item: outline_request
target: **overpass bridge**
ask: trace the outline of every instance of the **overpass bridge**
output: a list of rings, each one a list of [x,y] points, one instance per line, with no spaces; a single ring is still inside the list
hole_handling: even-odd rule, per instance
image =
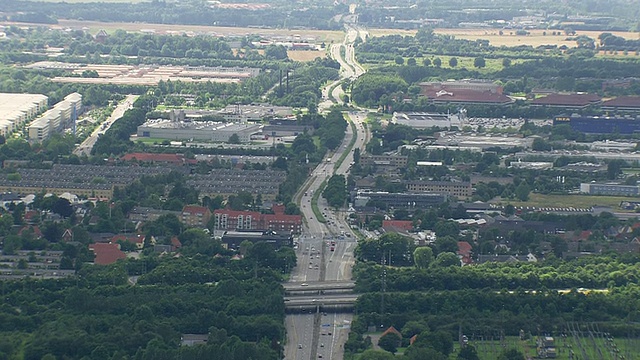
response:
[[[287,283],[283,285],[286,294],[291,295],[297,294],[301,295],[313,293],[320,294],[353,292],[356,284],[352,281],[315,281],[317,282]]]
[[[286,295],[284,299],[286,312],[350,312],[352,311],[358,296],[352,292],[356,284],[352,281],[315,281],[317,282],[299,283],[288,283],[283,285]]]
[[[358,296],[354,294],[332,294],[330,295],[323,295],[287,296],[284,298],[285,304],[285,310],[288,312],[339,312],[352,311]]]

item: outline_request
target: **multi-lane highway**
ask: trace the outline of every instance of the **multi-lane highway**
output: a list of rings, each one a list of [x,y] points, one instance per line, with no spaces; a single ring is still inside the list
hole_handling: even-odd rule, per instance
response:
[[[346,221],[345,212],[332,210],[323,198],[317,194],[325,180],[335,174],[348,174],[353,161],[353,149],[358,148],[363,150],[369,138],[369,133],[364,123],[366,112],[354,111],[347,114],[349,121],[355,125],[355,133],[350,125],[347,129],[345,138],[339,148],[327,155],[314,170],[296,198],[305,219],[305,225],[303,233],[299,238],[297,249],[298,265],[293,271],[285,288],[323,288],[325,293],[309,294],[300,297],[292,296],[286,298],[288,304],[305,305],[306,312],[288,314],[286,318],[287,338],[284,355],[286,359],[307,360],[321,358],[339,360],[343,359],[343,348],[348,336],[352,314],[347,312],[319,312],[322,306],[313,307],[313,304],[331,303],[334,305],[344,303],[353,303],[355,296],[351,293],[340,294],[328,293],[327,289],[336,289],[343,286],[333,286],[337,280],[342,284],[351,279],[351,271],[354,261],[353,253],[356,246],[356,238]],[[343,44],[333,44],[330,50],[330,55],[341,64],[341,79],[347,78],[352,80],[363,74],[364,70],[355,60],[353,44],[362,31],[354,26],[346,26],[347,32]],[[331,105],[342,101],[342,89],[338,81],[324,88],[322,92],[325,101],[318,106],[320,111],[327,110]],[[318,219],[313,210],[314,200],[323,219]],[[341,46],[346,50],[344,59],[341,53]],[[353,147],[348,146],[355,136]],[[341,158],[346,152],[346,157],[338,164]]]

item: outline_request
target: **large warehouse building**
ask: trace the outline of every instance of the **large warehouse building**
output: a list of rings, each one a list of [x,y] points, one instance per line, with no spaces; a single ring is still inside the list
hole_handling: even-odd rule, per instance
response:
[[[48,105],[48,96],[37,94],[26,94],[0,93],[0,135],[6,136],[18,129],[25,123],[33,119],[39,114],[46,110]]]
[[[47,138],[52,134],[60,131],[65,128],[72,128],[78,116],[82,111],[82,95],[78,93],[73,93],[66,96],[63,100],[47,111],[29,125],[28,130],[29,140],[34,141],[41,141]]]
[[[229,142],[230,138],[233,134],[237,134],[240,142],[245,143],[249,142],[251,135],[260,131],[261,125],[252,124],[205,122],[177,121],[161,119],[147,121],[145,124],[138,127],[137,136],[172,140],[195,140],[215,142]]]
[[[82,112],[82,95],[77,93],[73,93],[66,96],[63,100],[56,104],[29,125],[29,140],[36,141],[41,141],[47,138],[52,134],[60,131],[66,127],[72,127],[78,119],[78,115]]]
[[[640,117],[624,116],[626,117],[607,117],[587,116],[574,115],[570,116],[558,116],[554,118],[554,126],[565,124],[567,124],[574,130],[586,133],[590,133],[603,134],[608,133],[631,134],[640,132]]]

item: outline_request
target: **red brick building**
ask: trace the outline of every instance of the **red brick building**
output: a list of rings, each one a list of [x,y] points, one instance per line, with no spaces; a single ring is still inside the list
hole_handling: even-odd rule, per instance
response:
[[[105,265],[112,264],[118,260],[126,258],[125,253],[120,250],[120,244],[104,243],[96,243],[89,245],[89,250],[92,250],[95,254],[94,264]]]
[[[188,205],[183,208],[181,215],[181,221],[185,224],[189,226],[201,227],[202,228],[206,227],[210,219],[211,215],[210,210],[206,207],[194,205]]]
[[[285,232],[300,233],[302,229],[302,219],[300,215],[288,215],[284,213],[284,206],[278,205],[273,205],[274,214],[263,214],[258,212],[248,211],[236,211],[228,209],[219,209],[214,211],[215,226],[215,230],[273,230],[279,232]]]

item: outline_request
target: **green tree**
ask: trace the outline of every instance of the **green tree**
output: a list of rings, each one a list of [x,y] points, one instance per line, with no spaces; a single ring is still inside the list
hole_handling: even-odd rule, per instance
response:
[[[439,57],[435,57],[437,58],[434,58],[432,62],[434,66],[439,68],[440,67],[442,66],[442,61]]]
[[[444,252],[437,255],[435,262],[436,265],[441,267],[460,266],[460,260],[456,254],[451,252]]]
[[[457,358],[459,360],[480,360],[476,350],[472,345],[468,344],[467,344],[462,347],[458,353]]]
[[[395,59],[395,63],[398,65],[403,65],[404,63],[404,58],[401,56],[396,56]]]
[[[393,332],[389,332],[382,336],[378,341],[378,346],[383,349],[393,354],[397,352],[397,348],[401,345],[401,339],[399,335]]]
[[[452,68],[454,68],[458,65],[458,61],[456,57],[451,57],[449,60],[449,66]]]
[[[419,268],[424,269],[428,268],[432,262],[434,257],[432,248],[428,246],[422,246],[415,249],[413,254],[415,266]]]
[[[228,143],[231,144],[240,144],[240,139],[237,133],[233,133],[229,138]]]
[[[53,203],[51,207],[51,211],[61,216],[66,218],[71,216],[74,212],[74,210],[71,204],[67,199],[63,198],[57,198],[55,202]]]
[[[516,349],[512,348],[512,349],[505,350],[498,356],[498,360],[525,360],[525,356],[521,352]]]
[[[416,59],[412,57],[407,60],[407,65],[411,66],[415,66],[417,62],[416,63]]]
[[[528,201],[529,197],[529,194],[531,190],[529,186],[526,181],[521,181],[519,185],[516,187],[515,192],[516,197],[521,201]]]
[[[502,61],[502,66],[506,68],[511,66],[511,59],[507,58],[504,58]]]
[[[474,60],[474,67],[479,68],[484,68],[486,65],[486,60],[482,57],[476,57]]]
[[[622,172],[622,167],[626,164],[625,161],[621,160],[613,160],[608,163],[607,170],[607,178],[611,180],[615,180]]]
[[[331,206],[335,208],[339,208],[343,206],[347,199],[346,183],[344,175],[333,175],[329,180],[325,189],[322,194],[329,204]]]
[[[356,358],[359,360],[392,360],[396,359],[395,355],[391,354],[388,352],[371,349],[368,349],[361,354]]]
[[[435,242],[435,245],[437,253],[438,254],[446,252],[456,253],[458,250],[458,244],[457,239],[452,236],[449,235],[445,236],[438,236]]]

